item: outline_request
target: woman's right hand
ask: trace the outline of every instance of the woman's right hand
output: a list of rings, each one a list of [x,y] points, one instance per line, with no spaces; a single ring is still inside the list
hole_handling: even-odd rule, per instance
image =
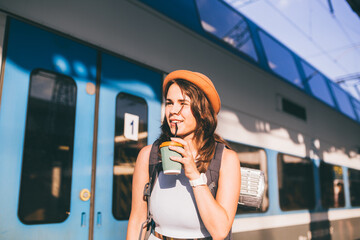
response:
[[[182,157],[178,157],[172,156],[169,158],[174,161],[180,162],[183,166],[186,177],[190,180],[194,180],[199,178],[200,177],[200,173],[197,168],[195,161],[195,159],[192,154],[192,152],[188,143],[188,142],[180,138],[171,138],[171,142],[172,141],[182,144],[184,147],[173,146],[169,146],[169,149],[177,152],[182,155]]]

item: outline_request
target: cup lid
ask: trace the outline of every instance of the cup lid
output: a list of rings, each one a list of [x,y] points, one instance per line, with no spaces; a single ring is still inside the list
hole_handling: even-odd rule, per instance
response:
[[[185,147],[181,144],[176,142],[171,141],[168,141],[161,143],[160,148],[163,147],[170,146],[174,146]]]

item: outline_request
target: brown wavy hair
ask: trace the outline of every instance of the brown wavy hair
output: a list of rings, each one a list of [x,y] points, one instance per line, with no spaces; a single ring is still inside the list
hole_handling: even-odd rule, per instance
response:
[[[212,106],[203,91],[194,84],[188,81],[180,79],[170,80],[166,87],[164,93],[164,97],[166,98],[169,89],[172,84],[177,84],[180,88],[184,96],[186,95],[192,100],[190,105],[192,113],[196,120],[196,128],[194,134],[198,157],[197,160],[197,167],[200,173],[205,173],[215,153],[216,142],[220,142],[225,144],[229,149],[229,146],[224,139],[215,133],[215,130],[217,126],[217,117]],[[161,128],[161,134],[158,139],[160,142],[169,141],[172,136],[169,125],[166,120],[166,115],[164,118]]]

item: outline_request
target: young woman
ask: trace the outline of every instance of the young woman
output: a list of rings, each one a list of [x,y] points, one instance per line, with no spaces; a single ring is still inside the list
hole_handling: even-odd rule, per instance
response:
[[[217,142],[226,142],[215,133],[217,122],[217,116],[221,105],[219,96],[211,80],[202,74],[184,70],[178,70],[169,74],[165,79],[163,85],[163,92],[165,99],[165,118],[162,125],[162,132],[159,138],[160,142],[172,140],[181,144],[185,147],[170,146],[170,149],[180,153],[182,157],[172,157],[172,160],[180,162],[182,166],[182,172],[178,175],[165,175],[160,172],[151,195],[150,211],[155,222],[155,231],[149,239],[225,239],[230,232],[236,212],[240,189],[240,162],[235,152],[226,148],[224,149],[221,160],[216,198],[213,197],[207,184],[201,182],[214,155]],[[143,197],[144,186],[149,180],[149,157],[152,145],[142,148],[137,159],[133,179],[132,207],[129,222],[127,236],[128,240],[138,239],[141,225],[147,218],[147,203]],[[175,133],[177,127],[177,137],[173,137]]]

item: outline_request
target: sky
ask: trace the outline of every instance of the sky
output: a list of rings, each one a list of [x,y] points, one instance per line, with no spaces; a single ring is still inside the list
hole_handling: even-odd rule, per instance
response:
[[[356,98],[360,101],[360,19],[356,13],[350,7],[346,0],[223,0],[235,8],[242,14],[254,22],[277,39],[302,58],[306,60],[331,80],[335,82],[345,77],[356,75],[359,78],[340,83],[340,86],[347,90]],[[329,3],[330,1],[333,10],[332,12]]]

